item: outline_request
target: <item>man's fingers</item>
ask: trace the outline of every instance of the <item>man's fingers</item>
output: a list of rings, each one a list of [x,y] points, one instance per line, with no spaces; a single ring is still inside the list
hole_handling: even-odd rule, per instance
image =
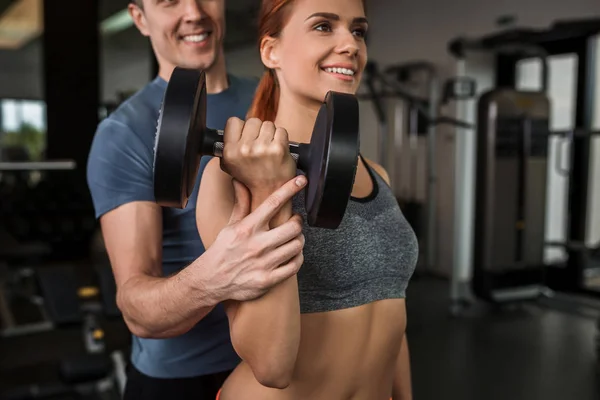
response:
[[[284,223],[274,228],[260,234],[259,239],[261,243],[265,243],[269,250],[277,248],[299,236],[302,232],[302,217],[295,215]]]
[[[291,240],[278,247],[267,253],[267,254],[264,258],[264,264],[268,266],[273,269],[277,268],[281,265],[288,262],[302,252],[304,247],[305,241],[304,235],[300,234]]]
[[[282,282],[296,274],[297,274],[302,265],[304,261],[303,253],[301,252],[291,260],[287,263],[273,270],[270,275],[270,288]]]
[[[281,187],[274,192],[257,208],[247,217],[243,221],[244,224],[248,224],[252,226],[265,225],[270,221],[279,210],[301,190],[305,187],[307,181],[306,177],[302,175],[298,175],[287,182]]]
[[[230,217],[229,224],[233,224],[236,223],[244,218],[249,214],[251,205],[250,206],[251,200],[249,190],[240,182],[234,179],[232,181],[234,188],[234,206]]]

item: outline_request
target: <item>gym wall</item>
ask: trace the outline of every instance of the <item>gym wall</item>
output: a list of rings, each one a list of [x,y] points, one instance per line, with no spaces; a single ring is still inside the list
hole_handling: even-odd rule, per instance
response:
[[[43,74],[41,61],[42,63],[41,42],[37,41],[18,51],[18,56],[15,56],[14,51],[6,51],[0,50],[0,98],[41,99],[43,85],[42,76]]]
[[[233,51],[227,52],[226,57],[227,68],[229,73],[240,76],[255,77],[261,77],[264,71],[264,67],[261,62],[259,56],[257,46],[253,46]]]
[[[103,43],[101,58],[102,88],[102,102],[115,101],[117,91],[132,89],[136,90],[143,86],[149,80],[151,71],[150,60],[150,50],[146,41],[141,37],[138,46],[119,47],[114,41]],[[10,51],[0,51],[0,98],[35,99],[43,100],[43,84],[42,45],[41,41],[36,40],[23,49],[18,50],[16,56]]]
[[[102,98],[104,102],[117,101],[117,92],[123,91],[132,92],[136,91],[145,85],[151,77],[152,66],[151,65],[151,50],[149,45],[144,38],[140,38],[138,47],[129,45],[125,48],[121,48],[111,42],[104,44],[101,61],[102,67],[101,71],[102,77]]]

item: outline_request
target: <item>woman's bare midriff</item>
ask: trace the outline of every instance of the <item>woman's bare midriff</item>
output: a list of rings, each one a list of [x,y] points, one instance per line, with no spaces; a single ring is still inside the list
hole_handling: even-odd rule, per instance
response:
[[[395,364],[399,351],[406,324],[404,300],[400,299],[380,301],[359,307],[324,313],[302,314],[302,330],[300,347],[292,382],[286,389],[273,389],[264,387],[257,382],[249,366],[243,362],[235,370],[225,382],[221,395],[222,400],[390,400]]]

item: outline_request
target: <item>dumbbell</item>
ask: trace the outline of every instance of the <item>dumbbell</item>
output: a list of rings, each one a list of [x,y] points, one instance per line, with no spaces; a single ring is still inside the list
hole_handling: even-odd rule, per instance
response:
[[[185,208],[194,188],[202,155],[221,157],[223,150],[223,131],[206,127],[207,98],[204,71],[176,67],[172,74],[162,101],[156,130],[154,154],[154,189],[155,201],[163,207]],[[305,192],[305,204],[308,225],[315,227],[336,229],[342,221],[351,193],[357,168],[359,148],[359,122],[358,101],[354,95],[329,91],[326,96],[317,115],[310,144],[290,142],[289,149],[300,170],[307,176],[308,182]]]

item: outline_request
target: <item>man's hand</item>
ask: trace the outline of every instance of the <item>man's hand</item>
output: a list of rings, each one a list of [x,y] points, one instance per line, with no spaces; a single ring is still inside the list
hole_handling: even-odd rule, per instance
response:
[[[260,206],[250,213],[251,197],[247,188],[239,182],[234,181],[235,199],[233,211],[228,224],[218,235],[205,254],[204,265],[212,266],[203,270],[212,276],[202,276],[200,281],[206,292],[211,294],[217,302],[228,300],[246,301],[260,297],[271,288],[297,273],[303,262],[304,237],[302,233],[302,219],[296,215],[276,228],[269,230],[269,223],[285,204],[306,185],[306,177],[297,176],[272,193]]]
[[[130,330],[137,336],[149,338],[162,338],[178,336],[188,331],[210,312],[216,304],[228,299],[245,300],[259,297],[271,287],[297,273],[303,261],[301,252],[304,242],[301,219],[296,216],[276,229],[268,230],[268,220],[305,185],[305,178],[300,176],[301,187],[292,179],[270,197],[254,212],[249,214],[251,198],[244,186],[236,183],[235,205],[228,224],[208,250],[186,268],[171,276],[163,276],[161,263],[162,255],[162,224],[160,207],[152,202],[137,202],[125,205],[104,215],[101,220],[103,233],[118,288],[117,303]]]

